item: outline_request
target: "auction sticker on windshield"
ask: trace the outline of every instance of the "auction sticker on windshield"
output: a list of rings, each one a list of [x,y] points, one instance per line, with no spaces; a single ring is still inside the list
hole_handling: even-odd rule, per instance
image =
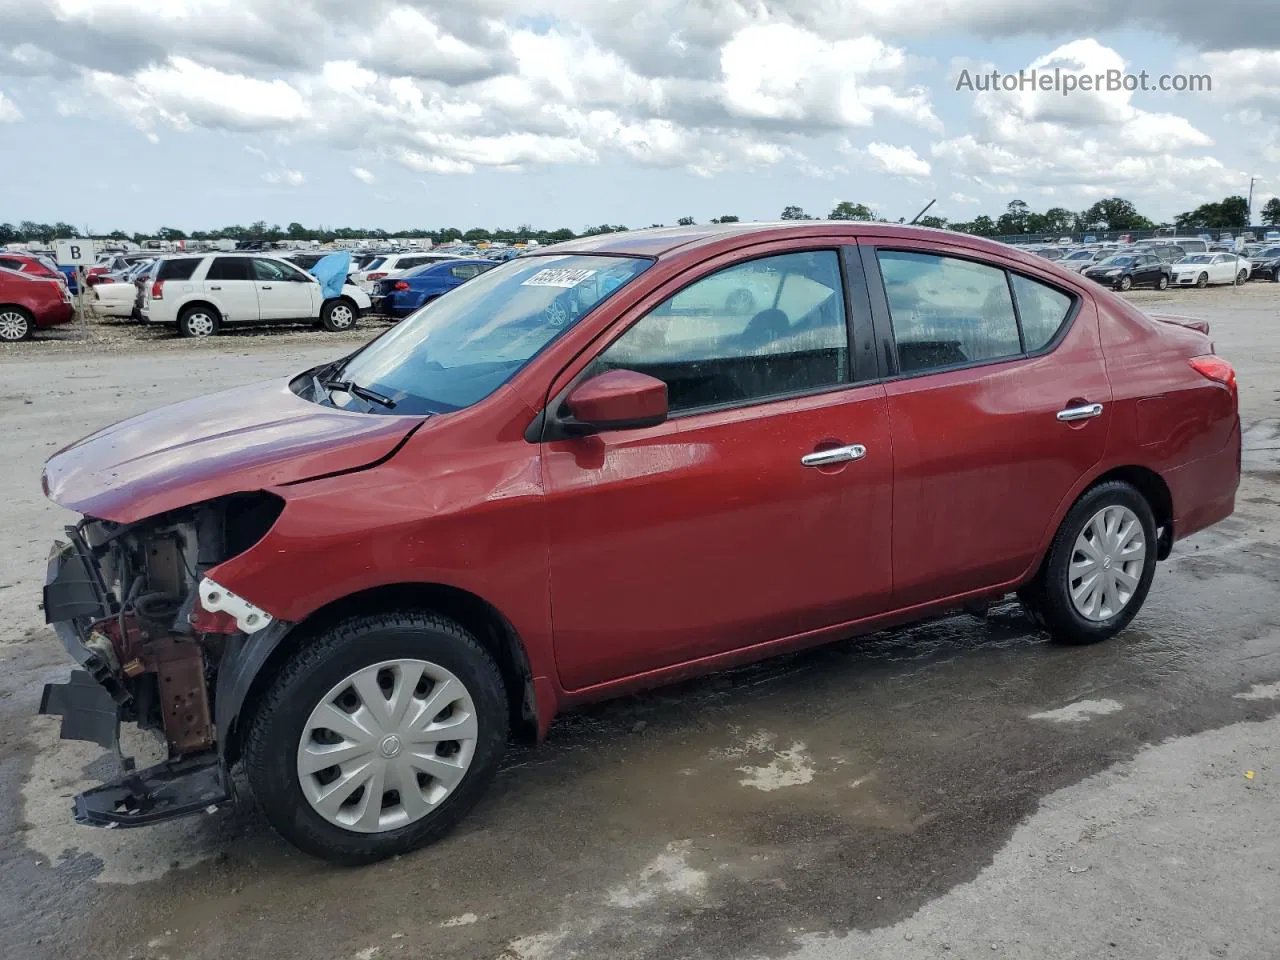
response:
[[[522,282],[522,286],[539,286],[569,288],[575,287],[594,275],[597,271],[592,269],[548,268],[540,271]]]

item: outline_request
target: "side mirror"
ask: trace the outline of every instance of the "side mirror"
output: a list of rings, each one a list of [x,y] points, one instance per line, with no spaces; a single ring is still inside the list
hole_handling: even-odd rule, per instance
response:
[[[570,392],[565,401],[572,420],[563,424],[567,432],[582,434],[608,429],[628,429],[652,426],[665,422],[668,412],[667,386],[663,381],[639,372],[618,369],[606,372],[581,383]]]

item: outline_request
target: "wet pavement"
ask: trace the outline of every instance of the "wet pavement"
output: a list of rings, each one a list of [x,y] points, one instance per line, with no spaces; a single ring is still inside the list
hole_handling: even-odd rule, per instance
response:
[[[38,468],[47,451],[104,423],[163,401],[316,363],[333,347],[303,345],[182,357],[113,356],[107,375],[72,357],[4,362],[1,453],[19,485],[0,534],[0,786],[0,956],[19,958],[491,958],[495,960],[570,958],[1273,956],[1280,859],[1273,828],[1280,813],[1280,601],[1280,320],[1280,284],[1159,306],[1212,320],[1219,350],[1241,369],[1247,472],[1234,518],[1176,547],[1135,624],[1112,642],[1091,648],[1059,649],[1028,628],[1015,604],[851,641],[599,706],[558,720],[543,747],[511,751],[494,790],[452,836],[429,849],[366,869],[338,870],[301,856],[271,834],[251,807],[134,832],[76,828],[65,811],[78,781],[103,773],[98,748],[56,740],[56,721],[32,718],[42,681],[65,676],[68,663],[35,612],[44,546],[66,514],[39,499]]]

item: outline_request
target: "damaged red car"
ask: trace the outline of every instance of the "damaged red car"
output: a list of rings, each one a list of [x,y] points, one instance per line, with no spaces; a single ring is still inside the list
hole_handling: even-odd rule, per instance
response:
[[[231,803],[229,768],[238,763],[269,822],[302,850],[343,863],[369,862],[438,839],[474,805],[492,779],[510,738],[541,739],[556,714],[591,700],[1017,595],[1036,625],[1063,644],[1095,643],[1120,632],[1138,612],[1173,542],[1230,515],[1239,479],[1241,440],[1235,374],[1198,321],[1148,316],[1088,281],[1003,245],[950,233],[884,224],[811,223],[658,229],[577,240],[491,269],[348,356],[284,379],[234,388],[113,425],[53,455],[44,471],[47,496],[84,516],[52,551],[43,609],[79,666],[68,683],[47,686],[41,709],[63,717],[63,733],[116,749],[122,721],[155,731],[168,745],[168,759],[77,796],[74,816],[88,825],[135,826]]]

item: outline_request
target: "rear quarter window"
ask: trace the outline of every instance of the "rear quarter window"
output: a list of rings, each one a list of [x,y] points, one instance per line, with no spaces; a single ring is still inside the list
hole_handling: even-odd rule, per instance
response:
[[[194,259],[189,259],[162,261],[159,265],[157,279],[162,280],[187,280],[192,277],[197,266],[202,261]]]
[[[1042,349],[1052,342],[1070,314],[1074,302],[1072,297],[1047,285],[1013,273],[1012,281],[1021,323],[1026,352],[1031,353]]]

